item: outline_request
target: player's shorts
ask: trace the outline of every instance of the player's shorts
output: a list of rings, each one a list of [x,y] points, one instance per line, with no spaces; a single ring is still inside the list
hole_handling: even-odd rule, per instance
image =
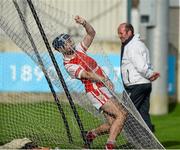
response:
[[[113,97],[109,91],[106,87],[101,87],[99,88],[98,88],[92,91],[87,93],[87,95],[89,99],[96,108],[97,109],[99,110],[101,107],[102,106],[111,98]]]

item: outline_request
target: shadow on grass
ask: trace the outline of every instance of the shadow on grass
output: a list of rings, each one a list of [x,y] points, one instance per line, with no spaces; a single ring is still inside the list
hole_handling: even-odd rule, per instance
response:
[[[177,103],[172,103],[170,104],[169,104],[168,108],[169,106],[169,113],[173,112],[177,105]]]
[[[160,143],[166,148],[174,147],[179,148],[180,148],[180,141],[165,141]]]

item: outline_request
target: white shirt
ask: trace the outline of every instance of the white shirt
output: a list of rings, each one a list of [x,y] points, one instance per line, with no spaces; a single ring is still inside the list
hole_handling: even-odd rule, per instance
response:
[[[126,46],[125,44],[123,57],[122,59],[121,70],[123,81],[126,86],[138,84],[150,83],[150,79],[149,81],[150,76],[152,76],[153,72],[150,62],[149,53],[149,51],[145,45],[140,39],[140,37],[138,33],[136,36],[135,34],[131,41],[128,42]]]

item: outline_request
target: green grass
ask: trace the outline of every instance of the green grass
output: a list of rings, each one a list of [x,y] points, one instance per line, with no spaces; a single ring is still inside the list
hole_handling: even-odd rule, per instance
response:
[[[72,111],[68,104],[64,103],[62,105],[70,127],[70,131],[72,135],[73,140],[73,144],[69,143],[68,140],[64,124],[61,117],[55,104],[50,102],[42,102],[44,103],[22,104],[0,104],[0,145],[2,145],[17,138],[22,138],[26,137],[36,142],[37,145],[45,147],[49,147],[53,148],[57,147],[64,148],[78,148],[82,147],[83,143],[84,143],[81,137],[79,127]],[[85,129],[88,130],[97,126],[100,124],[100,120],[94,117],[89,113],[85,111],[80,107],[76,106]],[[98,147],[99,142],[103,147],[107,138],[105,135],[101,140],[94,143],[94,147]]]
[[[157,116],[152,116],[152,121],[155,126],[155,134],[156,136],[165,148],[170,149],[180,149],[180,104],[171,104],[169,107],[169,113],[167,115]]]
[[[46,102],[41,103],[25,104],[0,104],[0,145],[4,144],[16,138],[22,138],[27,137],[36,142],[37,145],[42,146],[54,148],[56,147],[65,148],[80,148],[83,144],[82,138],[81,138],[78,126],[73,113],[70,107],[66,104],[62,104],[68,121],[74,142],[73,144],[69,144],[65,128],[56,106],[54,103]],[[180,116],[179,118],[180,110],[180,105],[170,105],[170,113],[166,115],[160,116],[152,116],[152,121],[155,125],[156,130],[155,135],[164,146],[166,148],[180,148]],[[76,106],[85,129],[88,130],[93,128],[99,125],[101,121],[94,117],[89,113],[81,108]],[[104,144],[107,139],[107,135],[95,140],[92,148],[104,148]],[[117,146],[122,139],[118,138]]]

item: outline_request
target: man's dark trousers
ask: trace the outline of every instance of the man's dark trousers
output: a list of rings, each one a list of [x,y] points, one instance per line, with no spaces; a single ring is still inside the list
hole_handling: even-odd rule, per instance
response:
[[[146,123],[152,132],[153,128],[153,127],[151,123],[151,119],[149,114],[150,102],[150,95],[152,88],[152,87],[151,83],[146,83],[148,84],[139,84],[135,85],[125,86],[125,88],[131,99],[137,109]]]

